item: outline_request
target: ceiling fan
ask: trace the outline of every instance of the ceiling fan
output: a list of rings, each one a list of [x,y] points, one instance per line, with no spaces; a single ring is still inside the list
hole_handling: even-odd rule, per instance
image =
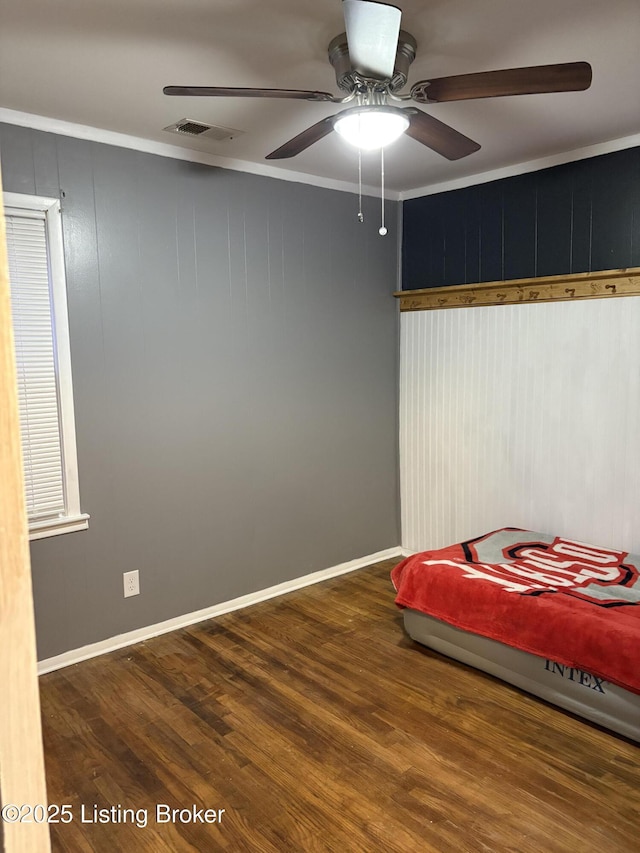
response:
[[[238,97],[292,99],[343,104],[354,102],[354,106],[318,121],[266,156],[267,160],[288,159],[302,152],[334,130],[360,149],[381,149],[404,133],[449,160],[456,160],[480,150],[480,145],[432,116],[412,106],[402,108],[393,105],[410,101],[422,104],[516,95],[586,90],[591,85],[592,67],[586,62],[573,62],[450,76],[419,81],[405,94],[398,93],[407,83],[409,67],[416,55],[416,41],[410,34],[400,29],[401,10],[394,6],[369,0],[342,0],[346,31],[333,39],[328,46],[329,59],[335,71],[337,84],[345,95],[337,96],[326,92],[288,89],[186,86],[166,86],[163,94],[177,96]]]

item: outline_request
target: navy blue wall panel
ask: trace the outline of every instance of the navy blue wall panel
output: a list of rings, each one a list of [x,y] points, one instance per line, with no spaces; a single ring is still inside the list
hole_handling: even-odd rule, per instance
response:
[[[591,197],[592,193],[592,180],[594,171],[591,159],[572,163],[572,228],[571,273],[589,272],[591,267],[592,211]]]
[[[465,193],[463,197],[465,230],[465,281],[479,279],[480,273],[480,195],[471,188],[461,191]]]
[[[479,256],[480,280],[487,281],[502,279],[504,264],[503,254],[504,240],[504,194],[501,182],[492,182],[479,186],[480,201],[479,210],[479,229],[480,237]],[[445,284],[451,283],[446,280]]]
[[[569,272],[571,265],[572,194],[573,183],[571,171],[564,169],[560,171],[548,170],[537,173],[536,192],[536,262],[535,275],[540,276],[554,275]]]
[[[524,174],[513,179],[508,192],[503,194],[503,211],[504,219],[503,248],[504,260],[503,275],[505,279],[520,277],[533,277],[536,273],[536,226],[537,204],[537,179],[535,174]],[[480,281],[477,277],[466,281]]]
[[[448,192],[405,201],[403,207],[403,290],[640,266],[640,148],[636,147],[543,170]]]

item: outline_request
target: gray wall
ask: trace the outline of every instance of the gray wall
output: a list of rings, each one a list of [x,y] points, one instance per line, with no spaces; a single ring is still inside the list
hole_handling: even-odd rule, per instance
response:
[[[349,194],[209,167],[0,124],[3,178],[6,191],[62,197],[82,509],[92,515],[89,530],[31,543],[39,658],[45,657],[214,604],[398,544],[397,431],[397,312],[392,293],[396,285],[396,205],[389,204],[390,237],[377,236],[378,201],[365,199],[366,225],[356,222],[357,200]],[[123,599],[122,572],[140,569],[141,596]]]

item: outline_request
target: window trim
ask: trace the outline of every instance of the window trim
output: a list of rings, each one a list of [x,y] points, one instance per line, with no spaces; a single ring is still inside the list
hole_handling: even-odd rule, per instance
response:
[[[53,326],[58,377],[59,413],[62,439],[64,487],[67,512],[65,516],[29,523],[29,539],[34,540],[56,535],[87,529],[89,515],[81,512],[80,503],[70,343],[61,208],[59,199],[8,192],[3,192],[5,214],[29,215],[29,212],[44,213],[49,260],[52,298]]]

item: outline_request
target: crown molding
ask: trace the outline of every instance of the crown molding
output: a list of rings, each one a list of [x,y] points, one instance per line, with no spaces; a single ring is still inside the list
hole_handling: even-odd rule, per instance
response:
[[[577,161],[640,146],[640,133],[630,136],[616,139],[530,161],[523,162],[502,168],[479,173],[448,181],[431,184],[398,193],[401,201],[451,191],[531,172],[538,171],[555,166]]]
[[[269,164],[256,163],[212,154],[113,131],[54,118],[0,107],[0,122],[70,137],[121,147],[170,158],[302,184],[351,193],[358,193],[358,187],[356,183],[325,178],[300,172],[285,170]],[[563,164],[640,146],[640,133],[557,154],[500,168],[399,192],[387,189],[385,193],[389,201],[396,202],[450,191],[544,169]],[[379,197],[379,188],[364,184],[362,191],[366,196]]]
[[[358,193],[358,184],[283,169],[269,164],[256,163],[202,152],[152,140],[45,116],[27,113],[0,107],[0,122],[70,137],[106,144],[170,158],[297,183],[305,184],[350,193]],[[379,197],[380,189],[363,184],[362,193],[368,196]],[[385,190],[387,200],[394,202],[400,201],[400,192]]]

